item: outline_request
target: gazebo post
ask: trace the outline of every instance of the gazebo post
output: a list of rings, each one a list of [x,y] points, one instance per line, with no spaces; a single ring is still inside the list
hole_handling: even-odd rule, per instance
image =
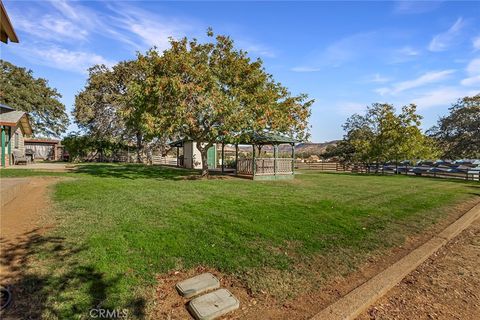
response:
[[[276,144],[273,145],[274,149],[274,175],[277,175],[277,165],[278,149],[278,145]]]
[[[235,173],[237,176],[238,172],[238,144],[239,143],[235,144]]]
[[[256,167],[255,152],[256,154],[255,148],[255,144],[252,144],[253,151],[252,162],[252,173],[254,178],[256,171]]]
[[[6,126],[2,126],[1,129],[1,165],[2,167],[6,167],[5,160],[5,139],[6,133],[5,135]]]
[[[12,128],[10,127],[8,127],[8,160],[8,164],[11,165],[12,165],[12,152],[11,148],[12,132]]]
[[[225,157],[224,150],[224,142],[222,142],[222,150],[221,148],[222,156],[222,160],[221,171],[223,175],[224,172],[224,161]]]
[[[295,143],[292,143],[292,175],[295,171]]]
[[[176,166],[179,167],[179,148],[177,145],[176,150],[176,159],[177,157],[176,161],[177,159],[176,163]]]
[[[293,143],[291,144],[292,148],[291,152],[292,158],[292,174],[294,174],[295,162],[295,144]]]

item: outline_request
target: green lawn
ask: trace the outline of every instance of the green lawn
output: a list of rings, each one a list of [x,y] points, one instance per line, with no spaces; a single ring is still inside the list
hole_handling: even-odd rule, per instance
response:
[[[254,292],[264,291],[282,298],[288,297],[286,291],[295,292],[311,275],[312,265],[327,278],[334,272],[350,272],[370,254],[403,242],[406,236],[417,233],[431,225],[445,214],[447,207],[480,195],[479,184],[416,177],[333,174],[304,172],[291,181],[260,182],[241,179],[188,179],[192,172],[165,168],[133,165],[108,165],[92,164],[80,166],[78,173],[56,174],[75,178],[62,180],[54,188],[54,196],[56,228],[32,245],[32,254],[39,265],[24,272],[42,285],[30,284],[32,293],[43,294],[41,313],[47,317],[71,318],[84,314],[93,305],[115,308],[126,305],[134,314],[141,315],[149,293],[155,285],[155,275],[175,269],[187,269],[201,265],[214,268],[239,279]],[[32,175],[40,173],[24,170],[2,170],[2,177]],[[286,287],[271,279],[272,275],[285,278]],[[331,261],[323,265],[318,261]]]

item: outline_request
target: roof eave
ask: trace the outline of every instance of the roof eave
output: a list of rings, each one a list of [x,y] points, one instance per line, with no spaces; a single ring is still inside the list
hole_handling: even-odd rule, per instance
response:
[[[0,37],[2,42],[7,43],[8,43],[8,40],[15,43],[19,43],[19,39],[18,38],[4,6],[2,2],[0,0],[1,28]]]

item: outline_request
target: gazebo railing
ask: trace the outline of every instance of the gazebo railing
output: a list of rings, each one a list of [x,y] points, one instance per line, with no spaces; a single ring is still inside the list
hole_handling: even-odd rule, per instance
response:
[[[239,174],[243,174],[252,175],[253,173],[253,163],[252,159],[238,159],[237,162],[237,173]]]
[[[292,174],[293,162],[293,158],[255,158],[255,175],[264,175],[287,174]],[[246,174],[253,175],[253,162],[252,158],[247,158],[245,159],[239,159],[237,163],[237,173],[242,174]],[[276,164],[276,170],[274,169]]]

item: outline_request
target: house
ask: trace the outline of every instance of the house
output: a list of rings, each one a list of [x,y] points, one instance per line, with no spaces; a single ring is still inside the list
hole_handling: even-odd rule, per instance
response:
[[[181,167],[192,169],[202,169],[202,161],[200,152],[197,148],[197,142],[189,139],[183,139],[185,140],[180,140],[170,143],[170,146],[177,148],[177,157],[178,161],[177,165]],[[217,147],[215,143],[213,146],[208,149],[207,155],[208,169],[215,169],[217,162]],[[180,155],[180,148],[182,148],[183,153],[184,154]]]
[[[33,151],[35,159],[50,160],[55,161],[62,160],[63,152],[63,147],[59,140],[50,139],[26,138],[24,142],[25,144],[25,149],[29,149]]]
[[[5,43],[8,43],[9,39],[12,42],[18,43],[19,41],[14,29],[11,23],[5,8],[3,4],[4,3],[0,1],[0,40]]]
[[[320,162],[320,157],[317,155],[311,155],[307,158],[307,162]]]
[[[25,157],[25,147],[24,138],[32,135],[32,129],[28,114],[22,111],[17,111],[10,107],[2,104],[0,104],[0,113],[1,147],[1,166],[4,167],[12,165],[20,158]]]

